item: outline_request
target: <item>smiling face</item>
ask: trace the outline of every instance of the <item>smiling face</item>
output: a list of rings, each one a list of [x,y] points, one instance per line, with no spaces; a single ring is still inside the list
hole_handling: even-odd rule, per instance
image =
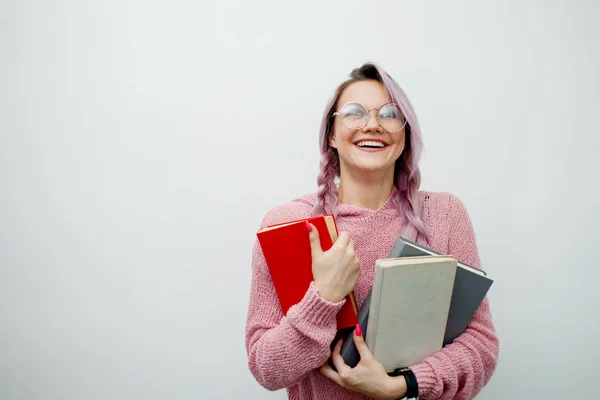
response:
[[[342,93],[337,103],[336,111],[340,111],[341,107],[352,102],[360,103],[368,109],[369,120],[361,129],[351,129],[343,123],[342,116],[337,115],[333,124],[329,144],[333,148],[337,149],[339,158],[341,175],[359,173],[368,173],[386,176],[393,176],[395,164],[405,147],[405,126],[399,131],[391,132],[382,127],[378,118],[379,111],[383,106],[393,102],[382,84],[374,80],[353,82]],[[384,110],[382,117],[392,114]]]

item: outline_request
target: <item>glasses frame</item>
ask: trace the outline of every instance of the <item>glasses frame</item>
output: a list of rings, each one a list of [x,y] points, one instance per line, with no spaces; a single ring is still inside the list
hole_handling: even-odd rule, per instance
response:
[[[350,127],[345,123],[342,117],[342,123],[349,129],[354,130],[358,130],[362,129],[367,125],[371,118],[371,111],[374,110],[378,111],[377,116],[377,120],[381,128],[389,132],[398,132],[402,130],[407,125],[407,120],[402,111],[399,105],[393,102],[382,105],[379,109],[375,108],[368,108],[363,104],[359,102],[355,101],[350,101],[343,105],[340,109],[340,111],[337,111],[332,114],[333,117],[337,116],[341,116],[341,112],[347,105],[352,104],[356,104],[360,106],[367,111],[367,117],[363,125],[358,128]],[[391,105],[396,106],[400,111],[404,120],[404,124],[399,129],[395,130],[389,130],[383,127],[382,123],[381,125],[380,113],[383,108]]]

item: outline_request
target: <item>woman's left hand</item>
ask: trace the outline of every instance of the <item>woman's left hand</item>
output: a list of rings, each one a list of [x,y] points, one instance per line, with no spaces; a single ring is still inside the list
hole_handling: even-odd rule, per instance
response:
[[[397,399],[403,397],[406,392],[406,380],[402,377],[390,377],[385,370],[381,363],[375,359],[366,344],[359,326],[358,325],[353,336],[355,345],[360,355],[360,362],[353,368],[346,364],[340,354],[342,339],[337,342],[332,352],[332,360],[337,370],[337,373],[327,362],[319,369],[323,374],[343,387],[366,395],[378,399]]]

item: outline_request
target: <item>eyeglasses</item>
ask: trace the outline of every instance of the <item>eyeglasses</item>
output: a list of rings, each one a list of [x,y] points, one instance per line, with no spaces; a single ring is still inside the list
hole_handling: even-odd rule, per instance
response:
[[[334,112],[333,116],[339,115],[342,119],[343,124],[348,128],[352,130],[362,129],[368,122],[370,118],[370,110],[377,110],[375,107],[370,109],[358,102],[348,102],[338,112]],[[406,120],[403,115],[399,107],[395,103],[390,103],[383,106],[379,109],[377,118],[382,128],[390,132],[396,132],[402,130],[406,124]]]

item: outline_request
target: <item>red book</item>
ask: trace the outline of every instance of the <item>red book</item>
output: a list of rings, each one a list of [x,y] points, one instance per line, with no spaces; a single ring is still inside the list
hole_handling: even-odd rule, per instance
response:
[[[319,233],[321,248],[325,251],[329,250],[337,238],[338,230],[333,215],[327,215],[302,219],[268,226],[259,231],[257,235],[262,250],[284,314],[287,314],[288,309],[302,300],[313,278],[312,269],[312,255],[308,231],[304,221],[308,221],[314,225]],[[353,327],[358,323],[356,303],[352,292],[346,296],[346,301],[337,315],[337,329]]]

